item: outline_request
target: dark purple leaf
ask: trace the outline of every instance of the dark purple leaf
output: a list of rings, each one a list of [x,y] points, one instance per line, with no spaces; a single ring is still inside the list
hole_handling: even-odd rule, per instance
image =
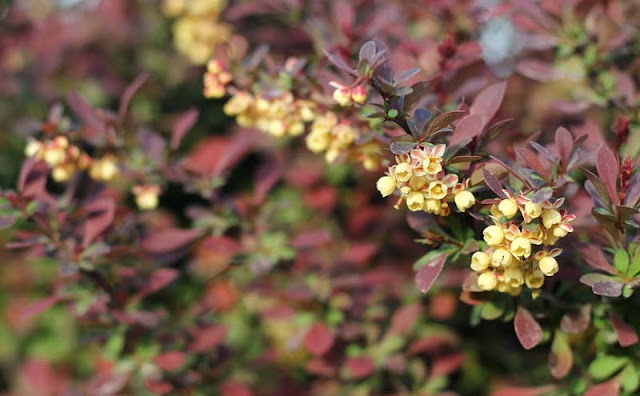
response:
[[[443,254],[436,257],[431,261],[418,270],[415,276],[415,281],[418,288],[422,293],[427,293],[441,272],[445,263],[447,256]]]
[[[402,335],[411,332],[416,322],[422,314],[423,308],[420,304],[410,304],[400,308],[393,314],[390,327],[388,331],[389,334],[397,334]]]
[[[96,201],[86,205],[84,209],[87,214],[87,218],[84,224],[83,239],[82,246],[86,247],[98,236],[110,226],[114,218],[116,206],[112,198],[101,198]]]
[[[428,83],[424,81],[419,81],[411,86],[412,92],[408,95],[404,97],[404,105],[403,107],[405,111],[420,100],[424,95],[428,87]]]
[[[166,230],[157,231],[151,234],[142,240],[142,248],[146,251],[153,254],[161,254],[170,252],[181,248],[191,243],[198,238],[202,231],[195,229],[164,229]]]
[[[370,64],[376,52],[376,46],[374,42],[373,41],[369,41],[365,43],[364,43],[359,52],[359,62],[361,62],[365,61],[369,64]]]
[[[410,69],[402,71],[397,74],[394,79],[394,84],[398,85],[403,83],[409,80],[419,73],[421,69],[419,67],[415,67]]]
[[[324,53],[327,57],[331,63],[332,63],[338,68],[352,75],[357,76],[357,72],[352,68],[340,57],[325,50]]]
[[[436,116],[430,124],[426,135],[429,136],[434,133],[450,125],[465,115],[467,111],[459,110],[455,110],[439,114],[441,115]]]
[[[172,131],[171,141],[170,146],[173,151],[178,148],[183,138],[186,134],[195,124],[199,115],[199,110],[192,108],[180,114],[173,124]]]
[[[146,82],[149,77],[149,73],[144,72],[138,75],[135,79],[125,90],[122,95],[120,99],[120,103],[118,112],[118,116],[121,120],[125,116],[130,102],[133,97],[144,83]]]
[[[618,338],[618,340],[621,346],[625,347],[636,344],[638,341],[638,335],[634,328],[622,319],[612,312],[610,314],[610,321],[615,332]]]
[[[573,147],[573,137],[567,129],[563,127],[559,127],[556,131],[555,136],[555,144],[559,154],[561,161],[562,166],[566,169],[566,168],[570,161],[572,155]]]
[[[546,149],[545,147],[534,141],[529,142],[533,148],[541,154],[548,160],[552,163],[557,164],[558,162],[558,157],[553,154]]]
[[[398,155],[406,154],[410,152],[414,147],[415,149],[416,144],[414,141],[398,140],[397,141],[393,141],[390,145],[390,149],[393,154]]]
[[[17,190],[22,196],[36,198],[42,195],[45,191],[48,169],[46,165],[42,162],[37,161],[35,157],[30,157],[24,161],[21,169],[17,186]]]
[[[597,176],[587,169],[582,167],[581,169],[585,175],[590,181],[597,194],[597,196],[593,199],[603,204],[603,208],[611,209],[612,204],[607,187],[601,178]],[[589,191],[591,188],[587,188],[587,190],[591,195],[593,191]]]
[[[461,119],[458,124],[454,130],[449,143],[450,145],[454,145],[466,139],[471,139],[481,134],[483,130],[485,123],[485,116],[481,114],[469,114]]]
[[[267,196],[268,192],[275,186],[282,177],[283,173],[282,165],[278,159],[272,159],[262,163],[257,170],[255,180],[254,201],[257,205],[263,202]]]
[[[543,337],[542,329],[538,323],[527,309],[521,306],[518,306],[514,320],[514,326],[517,337],[524,348],[528,350],[533,348],[541,342]]]
[[[427,123],[431,117],[431,112],[427,110],[422,108],[419,108],[414,111],[413,119],[415,123],[416,131],[417,129],[418,133],[422,132]]]
[[[598,150],[596,156],[596,166],[598,173],[604,184],[611,200],[615,205],[619,205],[619,196],[617,190],[617,181],[620,169],[618,161],[615,154],[606,145],[602,145]]]
[[[506,194],[504,193],[502,183],[492,174],[483,167],[482,172],[484,181],[489,188],[500,198],[507,198]]]
[[[505,94],[507,84],[505,80],[501,82],[496,83],[489,86],[484,89],[477,95],[469,109],[469,113],[472,115],[479,114],[484,116],[482,128],[494,117],[501,105]]]

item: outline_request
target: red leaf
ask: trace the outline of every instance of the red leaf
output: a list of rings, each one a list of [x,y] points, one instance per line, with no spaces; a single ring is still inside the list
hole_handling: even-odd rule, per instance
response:
[[[422,313],[423,307],[419,304],[412,304],[401,307],[394,314],[391,320],[391,326],[390,324],[389,334],[402,334],[410,332],[414,328],[415,323]]]
[[[98,236],[108,228],[113,221],[115,213],[115,202],[109,198],[103,198],[85,206],[85,210],[87,214],[87,218],[84,224],[83,240],[82,245],[86,247],[88,245]]]
[[[138,294],[138,298],[143,298],[143,297],[156,292],[167,286],[170,283],[179,275],[179,271],[174,269],[166,268],[162,268],[153,272],[146,283],[144,287]]]
[[[484,122],[481,129],[495,116],[503,101],[507,84],[505,80],[491,85],[482,90],[476,97],[468,112],[472,115],[476,114],[480,114],[484,116]]]
[[[460,368],[464,361],[464,355],[461,353],[457,353],[449,355],[438,357],[433,362],[430,375],[432,379],[441,376],[447,376]]]
[[[439,275],[443,268],[447,255],[439,255],[434,259],[418,270],[415,277],[415,282],[418,288],[422,293],[426,293],[431,287]]]
[[[220,385],[219,390],[219,395],[230,396],[253,396],[253,392],[245,385],[241,383],[230,380]]]
[[[541,342],[543,336],[541,327],[526,308],[519,306],[514,319],[514,326],[517,337],[524,348],[528,350],[533,348]]]
[[[484,115],[480,114],[469,114],[461,119],[455,128],[450,139],[450,147],[467,139],[471,139],[481,134],[486,123],[486,119]]]
[[[545,385],[547,386],[531,387],[526,387],[506,386],[502,387],[495,391],[491,393],[491,396],[539,396],[548,393],[556,388],[552,385]]]
[[[38,197],[44,193],[45,189],[48,170],[47,166],[43,163],[37,161],[35,157],[29,157],[23,164],[21,169],[17,186],[17,189],[20,194],[26,197]]]
[[[181,248],[191,243],[200,235],[201,231],[193,229],[166,229],[153,233],[142,240],[142,248],[146,251],[153,254],[158,254],[167,253]]]
[[[195,124],[199,115],[198,109],[192,108],[180,114],[173,124],[172,131],[170,146],[173,151],[178,148],[183,138],[186,134]]]
[[[255,180],[254,203],[259,204],[264,201],[269,191],[276,185],[283,175],[282,162],[276,159],[272,159],[260,165],[256,173]]]
[[[185,364],[186,358],[183,352],[174,351],[172,352],[167,352],[157,356],[154,361],[159,367],[161,369],[165,371],[172,371],[179,368]]]
[[[523,147],[516,147],[515,150],[516,153],[521,159],[525,165],[535,171],[539,175],[546,180],[549,180],[549,171],[548,167],[543,164],[533,151]]]
[[[606,145],[602,145],[598,150],[596,156],[596,166],[598,174],[604,183],[611,201],[617,206],[619,203],[619,196],[617,192],[617,181],[619,174],[619,164],[615,154]]]
[[[357,357],[351,357],[346,361],[346,366],[350,373],[353,378],[357,379],[361,379],[366,377],[372,374],[375,370],[375,365],[372,359],[368,357],[364,356],[359,356]]]
[[[610,314],[610,320],[613,328],[618,338],[619,342],[622,347],[625,347],[636,344],[638,341],[638,337],[637,333],[631,325],[630,325],[612,312]]]
[[[563,127],[559,127],[556,131],[555,136],[555,144],[559,154],[561,161],[562,166],[566,169],[567,166],[571,158],[573,147],[573,137],[567,129]]]
[[[516,66],[516,71],[526,77],[536,81],[542,82],[546,82],[551,81],[556,77],[554,68],[550,64],[540,61],[536,59],[522,59]]]
[[[121,97],[118,112],[118,116],[121,120],[125,116],[130,102],[133,97],[140,88],[147,80],[150,74],[145,72],[138,75],[132,83],[126,88]]]
[[[334,342],[334,337],[331,331],[324,323],[318,322],[312,326],[306,334],[303,340],[303,344],[314,356],[322,356],[330,350]]]
[[[20,313],[24,318],[40,314],[63,299],[59,296],[52,296],[42,299],[30,304],[20,311]]]
[[[584,395],[585,396],[620,396],[620,389],[621,385],[619,380],[616,376],[614,378],[606,382],[594,385],[588,388]]]
[[[105,132],[106,130],[105,124],[98,118],[95,111],[92,107],[82,96],[75,92],[71,92],[67,97],[67,102],[72,110],[76,115],[79,118],[89,126],[99,132]]]
[[[195,337],[189,347],[190,350],[196,353],[201,353],[212,350],[223,343],[227,333],[227,328],[223,325],[215,325],[196,331]]]
[[[618,273],[609,263],[601,249],[599,247],[592,245],[584,247],[578,249],[578,250],[582,257],[587,263],[589,265],[594,268],[608,273],[613,275],[617,275]]]

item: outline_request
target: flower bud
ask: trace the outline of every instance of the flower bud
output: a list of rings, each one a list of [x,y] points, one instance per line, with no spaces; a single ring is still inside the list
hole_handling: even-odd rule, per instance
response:
[[[527,273],[525,276],[525,283],[529,288],[534,289],[536,289],[541,288],[544,282],[544,275],[541,271],[537,270],[536,270],[531,273]]]
[[[495,246],[500,245],[504,238],[504,232],[501,227],[496,225],[488,226],[483,232],[483,236],[486,243],[490,245]]]
[[[522,237],[517,237],[512,241],[510,246],[510,250],[513,255],[517,257],[529,257],[531,253],[531,245],[530,241],[526,238]]]
[[[480,289],[486,291],[490,291],[495,289],[497,285],[497,278],[495,274],[491,272],[484,272],[478,276],[477,282]]]
[[[416,191],[409,193],[406,200],[407,206],[411,211],[418,211],[423,209],[424,207],[424,200],[425,202],[424,195],[420,192],[414,192]]]
[[[159,198],[160,188],[155,185],[144,185],[142,186],[134,186],[132,191],[135,196],[135,202],[139,209],[144,210],[151,210],[157,208],[159,202]]]
[[[35,155],[41,151],[43,147],[42,143],[40,141],[30,138],[26,146],[25,145],[25,150],[24,152],[26,157],[31,157]]]
[[[525,205],[525,211],[529,217],[534,218],[536,218],[540,216],[542,212],[542,205],[539,203],[534,203],[530,201],[528,201]]]
[[[395,167],[394,172],[396,179],[401,182],[406,182],[410,180],[413,172],[413,169],[410,164],[404,162],[399,164]]]
[[[505,269],[504,274],[505,282],[512,288],[517,288],[521,286],[524,282],[524,278],[522,272],[519,268],[514,268],[513,267]]]
[[[492,257],[491,264],[495,267],[507,267],[513,261],[513,257],[510,251],[504,248],[499,248],[494,251]]]
[[[489,267],[491,260],[490,256],[486,253],[482,252],[476,252],[472,255],[471,262],[471,269],[477,272],[484,271]]]
[[[545,228],[552,228],[553,225],[561,223],[562,217],[558,211],[554,209],[543,210],[541,217],[542,215],[542,222]]]
[[[459,211],[463,212],[474,205],[476,201],[474,196],[471,192],[464,190],[455,195],[454,200]]]
[[[360,104],[364,104],[367,99],[367,93],[366,89],[364,85],[358,85],[352,90],[351,95],[353,102]]]
[[[384,176],[377,180],[376,186],[378,190],[384,198],[385,197],[390,195],[394,192],[396,185],[396,183],[394,179],[389,176]]]
[[[511,218],[515,216],[518,212],[518,206],[514,198],[510,198],[508,199],[503,199],[498,205],[498,210],[507,218]]]
[[[546,256],[539,260],[538,265],[542,273],[547,276],[552,276],[558,272],[559,268],[558,264],[555,258]]]
[[[345,87],[343,88],[339,88],[335,90],[333,94],[333,98],[340,106],[344,107],[348,106],[351,102],[351,91],[349,88]]]

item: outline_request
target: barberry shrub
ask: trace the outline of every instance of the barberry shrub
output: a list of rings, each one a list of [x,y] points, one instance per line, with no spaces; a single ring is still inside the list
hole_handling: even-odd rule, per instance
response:
[[[0,209],[4,261],[0,297],[0,389],[11,395],[91,394],[352,395],[473,395],[634,395],[640,384],[637,311],[640,282],[640,177],[637,171],[640,153],[639,6],[632,2],[405,2],[345,1],[299,2],[271,0],[58,1],[12,1],[1,14],[8,33],[0,39],[0,92],[10,100],[0,110],[3,128]]]

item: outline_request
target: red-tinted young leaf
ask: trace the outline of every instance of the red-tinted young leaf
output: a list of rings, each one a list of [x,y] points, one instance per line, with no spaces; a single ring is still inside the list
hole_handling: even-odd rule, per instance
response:
[[[365,356],[358,356],[356,357],[350,357],[345,364],[351,376],[355,379],[361,379],[366,377],[372,374],[375,370],[375,365],[374,361],[370,358]]]
[[[461,110],[456,110],[443,113],[434,118],[429,125],[427,130],[426,137],[450,125],[456,121],[464,116],[468,112]]]
[[[548,360],[552,376],[557,379],[563,378],[570,372],[573,365],[573,354],[568,342],[566,335],[560,331],[556,331],[555,334]]]
[[[195,124],[199,116],[199,112],[196,108],[192,108],[180,114],[173,124],[172,128],[172,132],[170,146],[173,151],[178,148],[183,138],[186,134]]]
[[[565,333],[574,334],[579,333],[586,330],[589,326],[591,321],[591,304],[585,304],[577,311],[569,312],[564,315],[561,320],[561,328]]]
[[[533,170],[545,180],[550,180],[549,167],[544,165],[535,154],[535,153],[528,149],[523,147],[516,147],[515,150],[516,154],[520,157],[523,162],[525,166]]]
[[[63,299],[59,296],[51,296],[46,298],[39,300],[28,305],[20,311],[20,315],[24,317],[29,317],[37,315],[45,311]]]
[[[197,330],[194,335],[194,339],[189,346],[190,351],[197,353],[201,353],[212,350],[220,345],[224,342],[227,332],[225,325],[214,325],[209,327]]]
[[[144,288],[138,293],[139,298],[143,298],[143,297],[156,292],[162,289],[178,277],[179,271],[169,268],[162,268],[153,272],[145,284]]]
[[[621,346],[625,347],[636,344],[638,341],[638,335],[634,328],[617,315],[612,312],[610,314],[610,321],[615,332],[618,338],[618,340]]]
[[[87,247],[92,241],[109,227],[113,221],[115,213],[115,202],[109,198],[101,198],[96,201],[86,205],[84,209],[87,214],[87,218],[84,225],[82,246]]]
[[[119,119],[123,119],[126,114],[130,101],[140,88],[147,80],[149,77],[149,73],[143,72],[137,76],[133,82],[126,88],[121,97],[119,106],[118,115]]]
[[[480,114],[484,116],[484,120],[482,128],[494,117],[501,105],[505,94],[507,83],[503,81],[489,86],[482,90],[476,97],[468,112],[472,115],[476,114]]]
[[[230,396],[253,396],[253,393],[249,387],[241,383],[233,381],[228,381],[219,386],[219,395]]]
[[[175,351],[168,352],[158,355],[154,360],[155,364],[162,370],[167,371],[172,371],[177,369],[183,366],[186,360],[186,356],[183,352]]]
[[[598,150],[596,156],[596,169],[606,188],[609,196],[614,205],[619,205],[619,196],[617,190],[617,182],[620,170],[618,161],[616,156],[606,145],[602,145]]]
[[[391,334],[404,334],[410,332],[421,315],[423,309],[421,304],[411,304],[399,308],[394,314],[391,320],[391,324],[388,333]]]
[[[450,142],[450,147],[467,139],[471,139],[481,134],[485,125],[486,119],[483,114],[469,114],[461,119],[451,135]]]
[[[597,281],[593,283],[592,288],[593,293],[601,296],[612,297],[619,297],[622,293],[622,289],[624,285],[622,282],[616,281]]]
[[[502,183],[492,174],[483,167],[482,172],[484,180],[487,186],[500,198],[507,198],[506,194],[502,191],[503,189]]]
[[[606,272],[613,275],[617,275],[618,273],[609,263],[604,254],[601,248],[591,245],[577,249],[582,257],[592,268]]]
[[[573,137],[567,129],[563,127],[559,127],[556,131],[555,136],[555,144],[559,154],[563,168],[567,169],[566,168],[570,161],[573,149]]]
[[[436,378],[442,376],[447,376],[459,369],[462,365],[464,361],[464,354],[459,353],[452,354],[435,358],[434,363],[433,361],[430,376],[432,378]]]
[[[305,335],[303,340],[303,344],[307,350],[316,356],[322,356],[330,350],[334,342],[334,337],[330,329],[322,322],[318,322],[312,326]]]
[[[201,231],[196,229],[165,229],[151,234],[142,240],[142,248],[146,251],[153,254],[158,254],[167,253],[180,248],[184,247],[192,242],[199,237]]]
[[[354,76],[357,76],[357,72],[352,68],[340,57],[325,50],[324,53],[331,63],[333,63],[337,68],[342,70]]]
[[[415,281],[418,288],[422,293],[427,293],[441,272],[445,263],[447,256],[443,254],[438,256],[418,270],[415,276]]]
[[[526,308],[519,306],[514,319],[514,326],[517,337],[524,348],[528,350],[533,348],[541,342],[543,336],[541,327],[531,314]]]
[[[620,396],[620,391],[621,385],[620,381],[616,376],[614,378],[606,382],[590,386],[584,394],[584,396]]]

